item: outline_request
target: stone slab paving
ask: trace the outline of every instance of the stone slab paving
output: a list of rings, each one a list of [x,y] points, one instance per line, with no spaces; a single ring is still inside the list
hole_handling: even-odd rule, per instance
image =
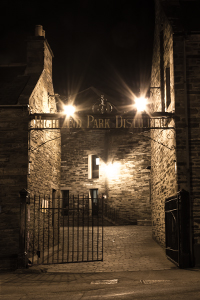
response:
[[[159,246],[152,238],[152,233],[151,226],[104,226],[104,246],[103,261],[93,262],[88,262],[61,264],[40,265],[31,267],[32,270],[43,269],[48,272],[59,272],[82,273],[105,272],[137,271],[156,270],[160,270],[176,268],[176,266],[166,258],[164,249]]]

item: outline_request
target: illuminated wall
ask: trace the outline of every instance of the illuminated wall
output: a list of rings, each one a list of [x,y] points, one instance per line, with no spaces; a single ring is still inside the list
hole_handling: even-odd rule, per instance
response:
[[[99,196],[106,195],[108,204],[119,211],[123,223],[130,223],[136,220],[150,219],[149,170],[145,169],[150,165],[150,141],[148,137],[149,133],[131,133],[127,130],[116,129],[108,131],[102,130],[80,130],[79,132],[62,130],[62,151],[61,174],[61,190],[69,190],[69,194],[83,194],[88,195],[90,189],[98,189]],[[99,178],[89,178],[88,171],[89,155],[96,155],[100,158],[99,167]]]

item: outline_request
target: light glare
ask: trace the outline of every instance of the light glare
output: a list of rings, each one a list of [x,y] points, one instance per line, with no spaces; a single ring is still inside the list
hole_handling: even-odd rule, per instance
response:
[[[119,171],[120,164],[116,162],[112,164],[113,163],[111,163],[105,166],[105,171],[108,178],[112,178],[117,176]]]
[[[71,105],[65,105],[64,108],[64,113],[68,116],[72,116],[73,115],[75,111],[75,107]]]
[[[138,111],[142,111],[146,110],[147,99],[143,97],[139,97],[141,98],[136,98],[135,100],[135,104]]]

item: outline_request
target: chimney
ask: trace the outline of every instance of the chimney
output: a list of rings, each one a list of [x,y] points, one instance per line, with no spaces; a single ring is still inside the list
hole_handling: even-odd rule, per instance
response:
[[[36,36],[41,36],[45,37],[45,31],[43,30],[43,26],[41,25],[36,25],[35,28],[35,36],[38,37]]]
[[[27,65],[26,74],[41,73],[45,68],[52,76],[52,62],[53,54],[51,49],[46,39],[45,38],[45,32],[42,25],[36,25],[35,28],[35,34],[34,36],[30,36],[27,41]]]

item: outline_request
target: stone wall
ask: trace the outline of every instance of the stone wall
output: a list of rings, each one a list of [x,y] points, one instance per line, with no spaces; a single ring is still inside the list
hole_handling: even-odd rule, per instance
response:
[[[109,175],[109,169],[107,176],[107,190],[109,202],[115,207],[119,209],[121,218],[131,221],[136,220],[143,220],[148,219],[149,221],[151,217],[150,208],[150,188],[149,184],[150,176],[149,171],[147,168],[150,164],[150,145],[149,132],[143,132],[139,133],[135,132],[130,132],[126,130],[122,131],[118,130],[114,130],[109,134],[108,141],[108,158],[107,165],[114,169]]]
[[[62,132],[62,155],[61,178],[61,189],[69,190],[70,194],[89,194],[89,189],[98,189],[99,195],[106,194],[108,204],[119,211],[120,217],[126,221],[131,222],[138,219],[150,219],[149,175],[149,171],[146,169],[150,164],[150,141],[148,137],[148,133],[131,133],[126,130],[122,130],[118,129],[113,131],[95,130],[75,132]],[[99,179],[88,179],[88,155],[95,154],[100,158],[99,175]]]
[[[40,194],[52,195],[52,189],[59,190],[60,180],[60,167],[61,151],[60,130],[30,130],[29,137],[29,167],[28,188],[31,194]],[[28,40],[27,60],[28,64],[26,72],[32,77],[38,76],[38,80],[29,98],[29,102],[31,114],[36,113],[53,113],[57,112],[52,79],[52,59],[53,55],[50,47],[48,43],[43,37],[39,36],[40,37],[33,37]],[[35,121],[31,121],[31,124]]]
[[[58,196],[60,192],[60,175],[61,145],[60,130],[31,130],[31,125],[30,114],[39,112],[42,113],[56,112],[56,105],[53,86],[52,79],[52,52],[46,40],[42,37],[32,37],[28,43],[28,52],[26,76],[29,76],[29,80],[18,100],[18,105],[14,108],[0,108],[0,176],[1,219],[0,223],[1,227],[0,235],[1,243],[0,257],[4,259],[0,263],[5,261],[5,255],[8,257],[7,262],[7,267],[13,263],[13,268],[17,266],[17,257],[19,253],[19,239],[20,205],[19,190],[26,189],[33,195],[45,194],[51,197],[51,208],[52,206],[52,195]],[[33,204],[30,211],[30,220],[33,220]],[[32,226],[28,220],[28,227]],[[29,236],[30,244],[32,237]],[[8,258],[11,256],[15,257],[12,259]]]
[[[152,204],[152,214],[153,238],[163,246],[165,246],[165,214],[164,207],[165,199],[173,194],[177,191],[176,162],[176,153],[175,149],[176,145],[176,133],[174,129],[162,130],[154,129],[156,130],[151,130],[151,182],[152,186],[151,190]],[[160,7],[159,1],[156,1],[156,14],[154,42],[154,48],[152,65],[151,84],[151,90],[152,112],[162,111],[171,112],[174,110],[174,83],[173,60],[173,34],[172,29],[168,21]],[[166,68],[170,67],[170,80],[171,100],[171,104],[167,107],[166,94]],[[162,94],[161,79],[161,55],[163,60],[163,105],[161,99]],[[161,34],[163,38],[163,55],[161,52],[160,42]],[[169,126],[174,127],[174,121],[170,121]]]
[[[191,211],[193,220],[192,225],[192,236],[194,247],[194,256],[195,264],[200,266],[200,186],[200,179],[199,175],[200,163],[199,151],[200,129],[199,131],[200,123],[200,85],[199,87],[200,73],[199,48],[200,44],[200,35],[192,34],[185,37],[183,36],[174,36],[174,62],[175,84],[176,110],[176,114],[177,118],[176,122],[177,132],[177,157],[178,179],[178,183],[179,189],[183,189],[190,191],[191,199]],[[184,84],[185,80],[188,84]]]
[[[19,246],[19,228],[20,204],[19,191],[27,187],[28,156],[28,111],[26,107],[18,107],[14,108],[0,108],[0,239],[1,243],[0,252],[0,266],[3,267],[15,268],[16,266],[17,257]]]
[[[63,129],[62,133],[62,150],[61,173],[61,189],[69,190],[70,194],[88,195],[90,189],[98,189],[100,198],[105,192],[105,182],[103,166],[106,162],[106,157],[104,131],[100,130],[72,132],[67,131],[67,129]],[[88,155],[96,155],[100,158],[99,175],[99,179],[88,179]]]
[[[60,130],[51,129],[41,130],[34,129],[29,131],[29,154],[28,177],[28,189],[32,198],[35,194],[37,196],[35,204],[39,209],[41,209],[43,200],[48,199],[48,208],[59,207],[58,198],[60,195],[60,175],[61,153],[61,143]],[[28,41],[28,63],[27,72],[32,77],[38,76],[38,80],[29,98],[30,109],[30,113],[54,113],[57,111],[52,79],[52,52],[46,40],[42,37],[34,37]],[[30,221],[28,222],[29,232],[30,257],[32,254],[32,249],[34,248],[34,255],[36,254],[37,249],[42,249],[40,243],[42,243],[42,239],[36,243],[34,247],[32,247],[33,235],[38,233],[38,227],[40,231],[38,235],[42,236],[42,227],[37,225],[39,215],[34,213],[34,203],[32,200],[30,207]],[[49,224],[48,234],[45,230],[44,240],[47,241],[47,233],[49,236],[52,243],[53,230],[52,223],[52,213],[48,211],[48,213],[44,212],[45,210],[40,210],[41,214],[41,217]],[[37,55],[41,58],[39,64],[37,61]],[[54,229],[55,231],[58,224],[54,223]],[[30,124],[30,130],[32,124],[34,121],[33,119]],[[42,65],[42,71],[40,74],[41,67]],[[38,197],[40,194],[40,201]],[[46,229],[48,226],[45,225]]]
[[[199,82],[200,78],[200,64],[199,57],[200,35],[190,33],[186,35],[174,32],[177,25],[177,19],[169,21],[160,6],[160,1],[156,1],[156,20],[154,50],[151,81],[151,87],[159,87],[157,88],[151,88],[151,92],[153,105],[153,111],[162,111],[161,98],[161,69],[160,62],[161,58],[160,51],[160,34],[162,30],[164,43],[163,52],[163,62],[164,68],[170,65],[170,76],[171,104],[165,108],[166,113],[175,111],[175,130],[167,131],[156,130],[151,132],[151,138],[157,141],[152,143],[151,171],[152,183],[152,208],[153,236],[161,245],[165,246],[165,236],[164,199],[179,190],[184,189],[190,192],[191,212],[191,245],[193,245],[194,259],[194,265],[200,265],[200,220],[199,173],[200,161],[198,153],[200,133],[199,129],[200,125],[200,103],[199,99],[200,91]],[[166,76],[164,73],[164,99],[166,104]],[[173,29],[169,22],[176,24]]]

